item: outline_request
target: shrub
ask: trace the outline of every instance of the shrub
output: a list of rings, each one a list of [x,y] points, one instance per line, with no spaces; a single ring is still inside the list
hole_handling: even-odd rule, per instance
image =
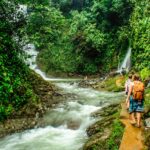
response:
[[[146,68],[145,68],[141,70],[140,75],[142,79],[143,80],[144,80],[150,77],[150,69]]]

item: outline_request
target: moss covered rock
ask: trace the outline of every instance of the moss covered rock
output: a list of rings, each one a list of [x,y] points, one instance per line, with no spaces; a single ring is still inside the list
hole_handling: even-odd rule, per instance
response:
[[[118,104],[114,104],[109,106],[108,106],[92,114],[93,117],[99,117],[100,119],[88,128],[87,129],[87,133],[90,138],[89,139],[85,144],[83,148],[83,150],[104,150],[116,148],[120,145],[122,134],[123,136],[123,127],[119,120],[117,118],[118,114],[118,110],[120,107],[120,105]]]
[[[33,95],[28,99],[28,103],[24,105],[18,110],[14,111],[13,114],[8,117],[5,121],[0,123],[0,137],[17,132],[20,132],[26,129],[30,129],[35,127],[33,126],[44,126],[41,124],[45,124],[41,121],[43,114],[44,114],[52,107],[58,103],[61,102],[66,99],[63,95],[59,93],[59,89],[58,89],[51,83],[44,80],[38,75],[33,71],[31,71],[28,79],[30,83],[31,88],[33,89],[32,93]]]

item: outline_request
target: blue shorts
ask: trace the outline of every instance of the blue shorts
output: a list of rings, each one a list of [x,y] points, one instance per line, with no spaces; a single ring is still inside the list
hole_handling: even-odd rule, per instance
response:
[[[129,111],[130,113],[135,112],[144,112],[144,100],[139,100],[141,101],[135,100],[133,99],[131,95],[130,97],[130,102]]]

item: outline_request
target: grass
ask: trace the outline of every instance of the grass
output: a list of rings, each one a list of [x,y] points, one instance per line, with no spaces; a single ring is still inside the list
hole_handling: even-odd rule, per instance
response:
[[[115,76],[117,77],[111,77],[106,80],[102,83],[104,87],[107,91],[111,91],[116,92],[123,91],[124,90],[125,78],[120,76]],[[118,80],[119,84],[118,86],[116,82],[117,82]]]
[[[146,89],[145,92],[145,105],[150,107],[150,87]]]
[[[124,128],[120,121],[117,119],[116,119],[113,124],[112,127],[113,125],[112,129],[112,133],[107,141],[107,146],[109,150],[118,150],[119,149],[119,145],[120,145],[123,133],[124,132]]]
[[[145,111],[147,108],[147,111],[144,115],[144,117],[143,115],[144,119],[150,118],[150,87],[146,89],[145,90]],[[148,147],[150,147],[150,129],[148,129],[144,131],[144,144]],[[146,149],[148,150],[148,148]]]
[[[91,145],[93,146],[89,149],[87,150],[119,150],[119,148],[122,138],[124,131],[124,127],[120,121],[119,118],[119,114],[118,112],[114,114],[116,117],[116,118],[110,126],[109,128],[111,128],[111,133],[108,138],[104,140],[100,140],[99,143],[93,144],[95,145]]]
[[[112,129],[111,134],[108,139],[104,140],[105,141],[100,141],[100,142],[93,145],[89,150],[119,150],[119,148],[122,138],[124,132],[124,128],[120,121],[118,120],[120,119],[116,119],[116,121],[115,119],[112,125]]]

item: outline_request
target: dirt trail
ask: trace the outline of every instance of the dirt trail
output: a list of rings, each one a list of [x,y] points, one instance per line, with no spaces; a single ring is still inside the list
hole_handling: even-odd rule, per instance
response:
[[[125,103],[123,103],[121,104],[122,108],[120,115],[120,118],[121,122],[125,125],[125,129],[121,143],[119,150],[144,150],[143,140],[142,133],[142,128],[138,128],[133,126],[133,125],[130,124],[129,118],[129,114],[126,109]]]

